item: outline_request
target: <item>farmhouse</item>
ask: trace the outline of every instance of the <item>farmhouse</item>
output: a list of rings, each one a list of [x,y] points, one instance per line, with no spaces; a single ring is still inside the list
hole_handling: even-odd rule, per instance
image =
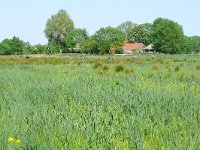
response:
[[[150,54],[155,53],[155,49],[154,49],[152,44],[149,45],[143,49],[145,53],[149,53]]]
[[[124,54],[133,54],[135,52],[142,51],[145,45],[142,43],[126,43],[122,48]]]

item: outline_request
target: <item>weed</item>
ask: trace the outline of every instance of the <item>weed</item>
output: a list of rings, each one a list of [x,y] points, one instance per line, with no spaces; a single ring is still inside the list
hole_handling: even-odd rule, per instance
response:
[[[200,64],[199,64],[197,65],[196,66],[196,70],[200,70]]]
[[[102,62],[96,62],[93,68],[95,69],[100,68],[104,65],[103,64]]]
[[[185,76],[183,72],[179,77],[179,81],[182,82],[186,81],[185,80]]]
[[[148,78],[153,78],[154,75],[153,72],[149,72],[148,74]]]
[[[118,72],[123,72],[125,69],[124,65],[120,64],[119,63],[116,67],[115,65],[115,71]]]
[[[176,72],[178,72],[180,70],[180,66],[178,65],[177,65],[174,70]]]
[[[109,68],[108,65],[104,64],[102,66],[103,71],[106,72],[110,69]]]
[[[154,65],[153,67],[152,65],[152,70],[158,70],[159,68],[159,66],[158,65]]]

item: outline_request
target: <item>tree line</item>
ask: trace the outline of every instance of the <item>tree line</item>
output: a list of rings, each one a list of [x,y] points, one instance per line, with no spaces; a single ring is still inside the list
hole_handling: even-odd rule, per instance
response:
[[[23,41],[17,37],[13,37],[12,39],[7,39],[3,40],[0,44],[0,54],[6,55],[15,54],[41,54],[70,53],[78,53],[101,54],[107,54],[120,53],[122,49],[121,47],[126,43],[143,43],[146,45],[153,44],[153,45],[157,52],[175,54],[179,53],[183,53],[200,52],[200,36],[193,36],[189,37],[185,35],[183,31],[182,26],[175,22],[171,20],[163,18],[159,18],[155,19],[153,23],[136,24],[131,21],[127,21],[122,23],[116,27],[103,27],[97,30],[93,35],[89,36],[86,29],[75,28],[73,21],[65,10],[59,10],[58,13],[53,15],[47,20],[46,25],[44,32],[45,35],[48,40],[48,45],[42,45],[40,44],[36,45],[32,45],[28,42]]]

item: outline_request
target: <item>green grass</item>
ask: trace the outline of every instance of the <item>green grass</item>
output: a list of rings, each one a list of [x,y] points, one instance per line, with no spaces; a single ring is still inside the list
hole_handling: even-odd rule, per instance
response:
[[[82,150],[87,149],[132,149],[157,150],[168,149],[166,150],[183,149],[196,150],[200,149],[200,71],[197,66],[200,64],[200,56],[178,55],[175,56],[167,55],[153,57],[149,56],[141,56],[135,59],[129,56],[121,57],[114,57],[110,59],[106,56],[101,57],[97,56],[53,58],[19,57],[0,57],[0,149],[5,150],[9,149],[44,150],[78,149]],[[11,143],[7,143],[10,137],[21,140],[21,144]],[[117,66],[124,68],[116,71]]]

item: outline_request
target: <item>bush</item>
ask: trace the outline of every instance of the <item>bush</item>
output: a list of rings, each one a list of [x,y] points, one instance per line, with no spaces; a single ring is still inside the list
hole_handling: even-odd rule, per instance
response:
[[[122,54],[123,52],[123,50],[115,50],[115,54]]]
[[[199,63],[196,67],[197,70],[200,70],[200,65]]]
[[[121,64],[120,64],[116,66],[115,69],[116,72],[121,72],[125,70],[125,67]]]
[[[95,69],[99,68],[103,66],[103,63],[101,62],[96,62],[93,68]]]
[[[176,72],[178,72],[180,70],[180,66],[177,65],[174,70]]]
[[[158,65],[154,65],[153,67],[152,65],[152,70],[158,70],[159,68],[159,66]]]
[[[181,82],[185,81],[185,75],[182,73],[179,78],[180,83]]]
[[[109,68],[108,65],[104,64],[102,67],[103,71],[106,72],[110,69]]]
[[[7,39],[3,40],[0,44],[0,54],[6,55],[17,54],[22,54],[23,49],[25,44],[24,43],[23,41],[16,37],[11,38],[13,39]]]

